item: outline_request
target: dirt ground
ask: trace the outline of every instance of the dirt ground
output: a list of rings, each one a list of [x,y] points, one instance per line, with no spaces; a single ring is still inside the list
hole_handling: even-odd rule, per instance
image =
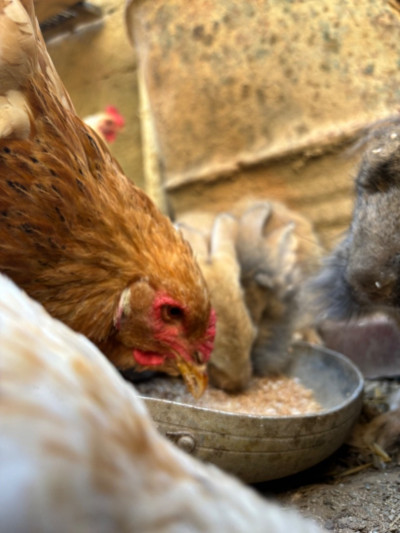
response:
[[[375,416],[387,410],[390,402],[388,398],[400,390],[400,382],[396,380],[367,381],[363,411],[360,420],[362,424],[355,429],[347,442],[331,457],[324,462],[309,470],[289,478],[256,485],[255,488],[269,497],[298,508],[303,514],[313,517],[329,531],[341,533],[400,533],[400,455],[393,453],[387,463],[380,454],[371,453],[370,449],[355,447],[349,443],[359,439],[365,427],[364,423],[371,421]]]
[[[305,515],[313,517],[329,531],[344,533],[400,533],[400,466],[392,463],[383,470],[371,467],[352,475],[343,476],[331,474],[332,468],[347,454],[345,446],[335,458],[304,474],[284,481],[262,484],[256,487],[264,494],[297,508]]]

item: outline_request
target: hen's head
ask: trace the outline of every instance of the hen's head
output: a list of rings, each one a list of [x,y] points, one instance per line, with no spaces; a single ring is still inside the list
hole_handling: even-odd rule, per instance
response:
[[[107,106],[104,112],[99,113],[85,117],[84,122],[97,132],[106,142],[111,143],[115,141],[118,134],[125,126],[125,120],[123,117],[114,106]]]
[[[155,289],[150,279],[138,279],[122,292],[114,317],[114,326],[120,347],[118,360],[114,361],[120,368],[133,366],[139,370],[156,370],[172,375],[181,375],[193,396],[198,397],[203,393],[207,383],[206,365],[212,352],[216,328],[216,318],[205,290],[203,298],[193,299],[193,295],[186,295],[184,291],[173,291],[173,287]],[[129,348],[128,355],[125,348]]]

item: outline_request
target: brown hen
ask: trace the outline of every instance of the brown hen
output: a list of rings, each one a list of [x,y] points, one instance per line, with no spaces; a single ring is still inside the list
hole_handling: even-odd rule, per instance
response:
[[[205,386],[204,364],[210,356],[215,332],[215,319],[204,280],[188,246],[166,217],[160,213],[145,194],[128,180],[100,137],[79,119],[47,53],[34,13],[32,1],[0,0],[0,269],[44,305],[51,314],[91,339],[119,368],[156,369],[173,374],[181,373],[194,394],[200,394]]]

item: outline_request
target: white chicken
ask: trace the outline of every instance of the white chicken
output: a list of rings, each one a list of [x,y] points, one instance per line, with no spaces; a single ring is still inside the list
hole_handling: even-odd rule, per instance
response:
[[[0,531],[6,533],[90,533],[227,532],[322,533],[317,525],[294,512],[265,501],[253,491],[214,467],[202,464],[177,448],[157,432],[142,401],[130,383],[124,381],[115,369],[89,340],[49,316],[39,304],[31,300],[7,278],[0,275]]]

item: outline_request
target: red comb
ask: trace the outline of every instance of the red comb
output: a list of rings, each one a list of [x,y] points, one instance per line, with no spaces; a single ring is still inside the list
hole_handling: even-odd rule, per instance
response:
[[[111,105],[106,107],[105,112],[113,116],[115,122],[120,128],[124,127],[125,123],[125,119],[123,117],[118,111],[116,107]]]

